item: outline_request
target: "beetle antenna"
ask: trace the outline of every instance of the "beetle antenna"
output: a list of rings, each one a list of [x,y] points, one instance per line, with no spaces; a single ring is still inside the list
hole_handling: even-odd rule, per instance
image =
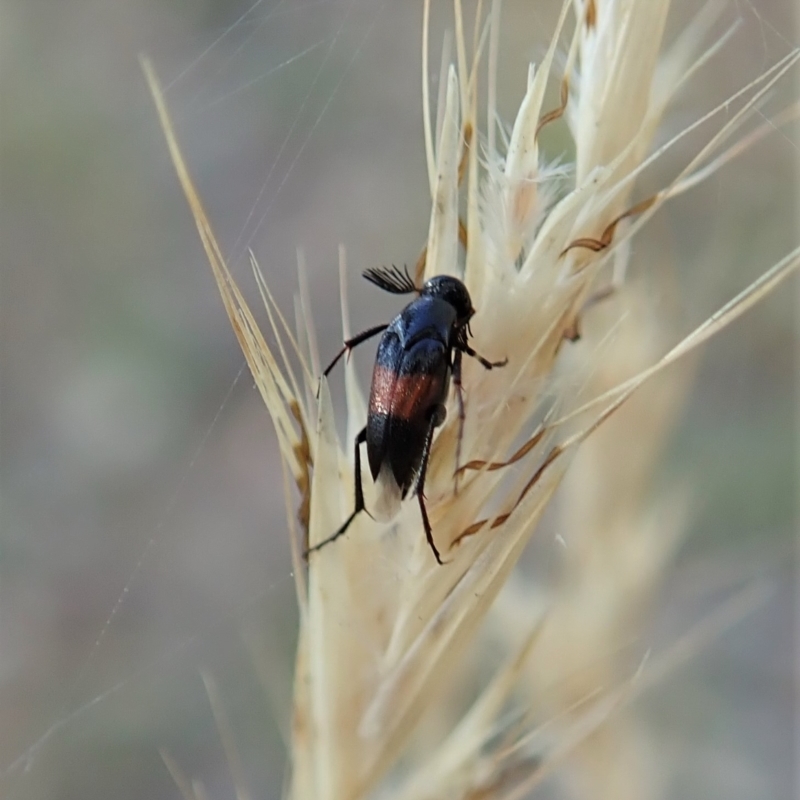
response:
[[[370,268],[364,271],[363,277],[383,290],[395,294],[402,294],[419,293],[420,290],[409,275],[407,267],[405,265],[402,271],[394,265],[389,267]]]

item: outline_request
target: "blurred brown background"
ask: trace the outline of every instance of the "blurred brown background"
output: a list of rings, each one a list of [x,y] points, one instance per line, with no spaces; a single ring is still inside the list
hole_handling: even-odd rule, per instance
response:
[[[150,54],[165,85],[184,151],[235,275],[258,306],[244,253],[252,245],[283,308],[291,315],[297,245],[305,247],[323,360],[339,343],[337,245],[348,247],[354,326],[368,326],[398,307],[358,282],[357,272],[372,264],[413,262],[427,230],[428,207],[420,113],[420,6],[414,2],[160,0],[37,2],[7,0],[0,9],[2,297],[2,527],[0,531],[0,795],[21,800],[178,797],[157,750],[164,746],[218,798],[232,796],[222,751],[198,669],[206,666],[216,674],[233,718],[251,784],[262,798],[279,798],[285,753],[281,737],[289,711],[294,607],[277,447],[269,421],[243,365],[170,162],[136,57]],[[792,783],[792,653],[793,411],[792,291],[785,287],[704,350],[692,396],[664,468],[688,478],[694,490],[692,528],[664,602],[676,619],[689,618],[710,602],[701,590],[708,565],[770,575],[777,589],[773,598],[642,703],[663,742],[670,798],[788,798]],[[684,333],[795,245],[797,129],[777,133],[662,213],[652,228],[676,258],[676,330]],[[731,3],[716,31],[740,18],[736,37],[679,97],[665,124],[674,133],[798,44],[792,0]],[[505,2],[501,107],[507,122],[524,89],[525,64],[540,59],[552,27],[554,3]],[[274,666],[264,691],[242,638],[242,627],[262,632]],[[675,172],[706,131],[664,161],[648,186]],[[441,32],[450,19],[449,3],[437,3],[431,63],[437,75]],[[789,79],[763,109],[768,118],[798,96]],[[674,7],[669,30],[678,31],[694,4],[687,0]],[[562,131],[547,140],[553,157],[569,147]]]

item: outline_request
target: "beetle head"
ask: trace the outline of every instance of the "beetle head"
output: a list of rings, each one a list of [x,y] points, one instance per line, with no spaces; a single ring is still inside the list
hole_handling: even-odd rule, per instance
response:
[[[472,305],[469,293],[465,285],[457,278],[447,275],[439,275],[431,278],[422,286],[421,295],[439,298],[451,305],[456,311],[458,325],[466,324],[475,311]]]

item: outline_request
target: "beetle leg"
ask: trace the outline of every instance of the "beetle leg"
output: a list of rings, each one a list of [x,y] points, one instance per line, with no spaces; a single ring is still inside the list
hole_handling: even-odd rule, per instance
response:
[[[360,449],[360,445],[366,441],[366,426],[357,435],[355,439],[355,472],[354,476],[355,486],[355,507],[353,512],[339,529],[329,537],[309,548],[304,552],[304,556],[307,560],[311,553],[317,551],[336,540],[346,532],[350,525],[358,514],[365,509],[361,471]]]
[[[440,554],[433,540],[432,531],[425,504],[424,487],[427,468],[429,460],[434,429],[443,421],[443,414],[444,408],[436,405],[431,419],[425,441],[418,480],[416,486],[416,491],[427,541],[439,565],[443,564]]]
[[[465,421],[465,407],[461,372],[462,362],[462,350],[456,349],[453,356],[452,377],[455,389],[458,406],[458,431],[456,447],[455,482],[454,493],[458,495],[458,485],[460,473],[460,465],[462,444]]]
[[[508,363],[508,359],[506,358],[501,361],[491,362],[472,349],[466,342],[459,343],[459,349],[463,351],[463,352],[479,361],[487,370],[491,370],[492,368],[503,367]]]
[[[358,345],[388,328],[388,324],[382,324],[366,330],[352,338],[345,341],[342,348],[324,371],[322,375],[327,376],[339,360],[344,354]]]

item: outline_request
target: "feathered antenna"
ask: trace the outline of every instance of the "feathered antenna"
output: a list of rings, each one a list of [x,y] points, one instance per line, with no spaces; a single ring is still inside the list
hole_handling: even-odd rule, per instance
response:
[[[363,272],[363,277],[372,283],[385,291],[396,294],[420,293],[420,289],[416,285],[410,275],[406,266],[401,270],[394,265],[390,267],[369,268]]]

